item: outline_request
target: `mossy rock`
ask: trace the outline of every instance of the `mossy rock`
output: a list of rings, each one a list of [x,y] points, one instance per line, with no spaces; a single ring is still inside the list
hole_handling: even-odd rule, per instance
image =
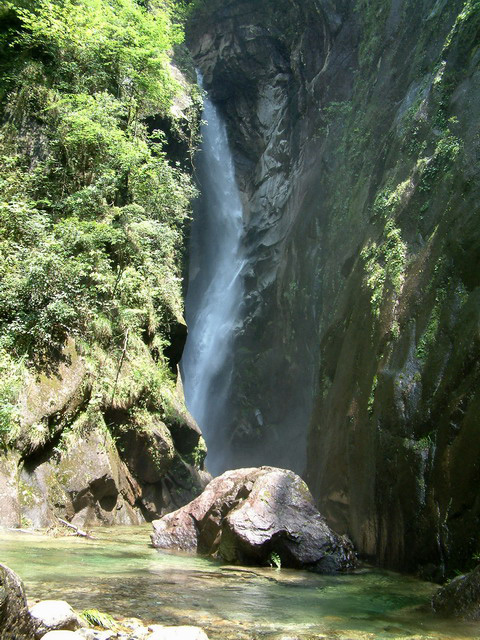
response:
[[[19,577],[10,569],[6,566],[0,563],[0,640],[30,640],[34,637],[34,624],[29,612],[23,584]]]
[[[20,433],[14,445],[17,449],[28,454],[42,446],[64,427],[62,418],[74,413],[84,401],[88,387],[88,371],[83,358],[77,352],[74,341],[70,338],[64,350],[65,362],[60,363],[56,374],[28,374],[25,387],[20,394],[19,406],[20,414]]]
[[[480,564],[469,574],[458,576],[438,591],[432,599],[432,606],[435,612],[445,616],[449,616],[471,621],[476,621],[480,620]]]
[[[150,483],[158,482],[169,470],[173,462],[175,454],[175,449],[172,437],[169,430],[158,414],[142,411],[134,413],[130,422],[121,426],[117,433],[118,442],[122,457],[131,471],[140,481]]]

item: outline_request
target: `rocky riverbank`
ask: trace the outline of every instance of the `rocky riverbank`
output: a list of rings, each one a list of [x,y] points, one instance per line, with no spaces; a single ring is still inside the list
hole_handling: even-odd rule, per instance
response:
[[[19,418],[20,432],[14,447],[0,453],[0,526],[46,528],[57,525],[59,516],[80,527],[100,525],[134,525],[149,521],[185,504],[200,494],[210,477],[203,468],[206,449],[200,430],[185,407],[180,381],[177,386],[165,383],[157,399],[158,410],[137,407],[146,388],[143,381],[133,382],[135,372],[130,363],[124,364],[117,378],[118,396],[98,395],[98,367],[84,354],[78,353],[73,342],[70,346],[70,363],[61,365],[56,375],[28,376],[21,394]],[[145,348],[142,357],[152,364],[151,356]],[[38,440],[32,444],[31,433],[38,433]]]
[[[136,618],[127,618],[115,621],[111,616],[94,610],[76,613],[67,602],[59,600],[44,600],[29,606],[21,579],[11,569],[0,563],[0,640],[39,640],[43,638],[49,640],[209,640],[202,628],[190,626],[181,626],[149,625]]]

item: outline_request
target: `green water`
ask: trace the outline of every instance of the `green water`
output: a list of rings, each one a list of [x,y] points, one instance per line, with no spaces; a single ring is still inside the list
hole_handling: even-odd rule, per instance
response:
[[[238,638],[242,639],[273,638],[285,635],[309,638],[363,639],[420,638],[480,638],[479,626],[442,621],[430,614],[426,605],[435,589],[434,585],[396,574],[365,569],[355,574],[338,576],[321,576],[301,571],[231,567],[189,555],[159,552],[149,547],[150,526],[133,528],[101,528],[94,531],[96,540],[87,540],[75,537],[52,538],[16,533],[0,534],[0,560],[16,571],[24,579],[29,599],[64,599],[77,609],[95,608],[122,617],[138,617],[145,621],[169,624],[194,624],[203,626],[212,639]]]

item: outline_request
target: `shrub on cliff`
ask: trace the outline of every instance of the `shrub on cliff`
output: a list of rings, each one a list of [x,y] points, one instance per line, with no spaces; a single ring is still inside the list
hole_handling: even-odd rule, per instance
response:
[[[182,312],[181,275],[183,228],[195,190],[188,175],[168,159],[164,150],[165,133],[147,128],[147,119],[157,118],[172,123],[171,105],[180,88],[171,71],[171,51],[183,38],[170,0],[148,2],[148,10],[136,0],[39,0],[14,0],[5,3],[0,13],[0,319],[0,347],[6,358],[25,359],[29,366],[48,371],[55,370],[69,335],[85,346],[100,344],[110,357],[123,353],[125,345],[143,341],[161,362],[170,324],[179,320]]]

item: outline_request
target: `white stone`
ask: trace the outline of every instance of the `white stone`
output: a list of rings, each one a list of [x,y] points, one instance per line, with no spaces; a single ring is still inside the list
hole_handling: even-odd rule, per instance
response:
[[[86,628],[77,630],[77,635],[81,636],[83,640],[108,640],[116,635],[114,631],[110,630],[101,630]]]
[[[79,617],[68,603],[64,601],[50,600],[45,600],[34,605],[30,610],[31,615],[34,621],[40,635],[41,632],[45,633],[51,630],[74,630],[84,625]]]
[[[42,636],[42,640],[81,640],[82,636],[75,632],[66,630],[54,630],[48,632]]]
[[[190,626],[179,626],[163,627],[159,628],[155,625],[156,628],[154,632],[147,637],[146,640],[208,640],[208,636],[206,634],[200,627]]]

